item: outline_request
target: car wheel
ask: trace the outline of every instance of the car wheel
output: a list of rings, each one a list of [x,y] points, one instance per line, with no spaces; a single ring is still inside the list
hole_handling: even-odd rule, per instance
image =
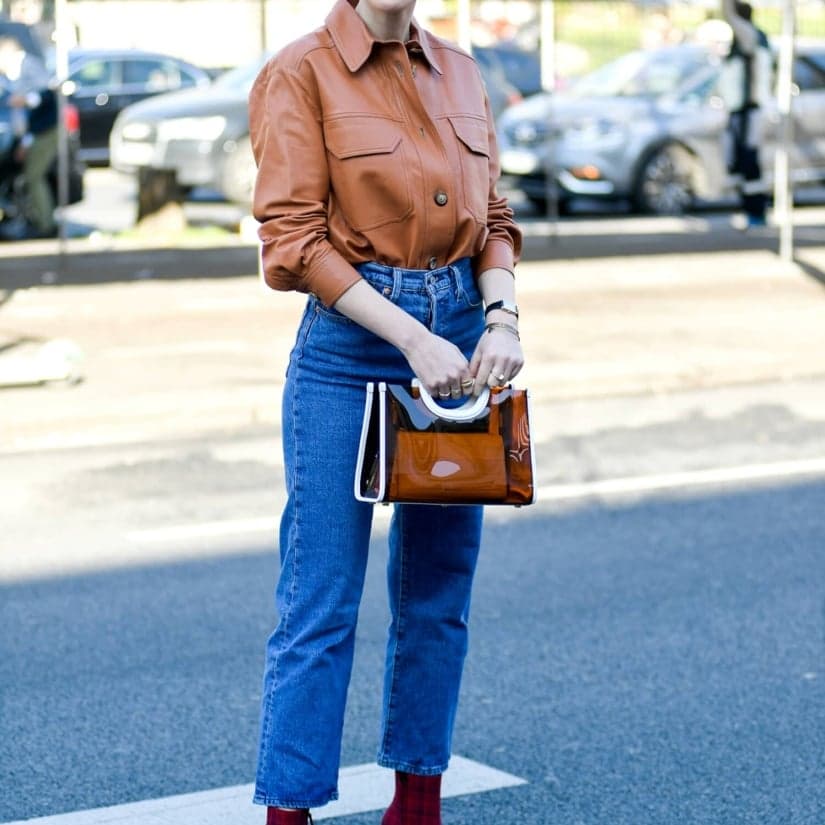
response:
[[[256,170],[250,139],[248,136],[238,140],[233,151],[228,156],[224,167],[222,192],[229,201],[245,205],[251,205],[252,201]]]
[[[688,150],[677,144],[667,144],[650,153],[641,166],[637,179],[633,200],[635,208],[639,211],[651,214],[682,214],[694,205],[693,178],[694,159]]]

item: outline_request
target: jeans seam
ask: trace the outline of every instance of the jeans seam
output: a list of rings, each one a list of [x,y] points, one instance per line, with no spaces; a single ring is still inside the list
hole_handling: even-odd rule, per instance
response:
[[[402,507],[398,507],[396,513],[400,523],[399,533],[401,541],[398,590],[398,609],[395,645],[388,693],[387,710],[387,716],[380,758],[386,758],[385,755],[389,749],[392,738],[391,734],[395,709],[395,695],[396,675],[399,664],[400,649],[404,628],[404,621],[407,593],[406,522]]]

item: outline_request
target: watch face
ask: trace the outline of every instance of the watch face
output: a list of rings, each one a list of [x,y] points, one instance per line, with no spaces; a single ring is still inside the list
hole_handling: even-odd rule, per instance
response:
[[[517,305],[515,303],[507,301],[499,300],[500,301],[495,301],[486,306],[485,311],[485,315],[491,311],[498,310],[511,314],[518,317],[519,313]]]

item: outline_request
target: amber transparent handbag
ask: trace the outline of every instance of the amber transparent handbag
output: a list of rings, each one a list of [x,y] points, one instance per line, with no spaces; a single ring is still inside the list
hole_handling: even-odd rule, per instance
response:
[[[415,379],[411,387],[382,383],[367,383],[366,402],[355,477],[355,497],[366,502],[405,502],[431,504],[492,504],[527,505],[535,500],[535,459],[530,437],[528,391],[507,387],[488,389],[457,407],[450,408],[438,404]]]

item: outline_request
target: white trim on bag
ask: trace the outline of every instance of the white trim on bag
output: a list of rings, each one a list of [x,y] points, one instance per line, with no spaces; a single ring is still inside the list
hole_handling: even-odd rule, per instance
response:
[[[364,468],[365,449],[373,416],[373,407],[376,395],[374,382],[367,382],[366,387],[366,398],[354,480],[354,496],[359,501],[376,504],[384,501],[386,489],[386,437],[384,424],[385,420],[385,406],[386,383],[381,381],[378,385],[379,419],[378,474],[378,485],[377,496],[367,495],[361,490],[361,486]]]

